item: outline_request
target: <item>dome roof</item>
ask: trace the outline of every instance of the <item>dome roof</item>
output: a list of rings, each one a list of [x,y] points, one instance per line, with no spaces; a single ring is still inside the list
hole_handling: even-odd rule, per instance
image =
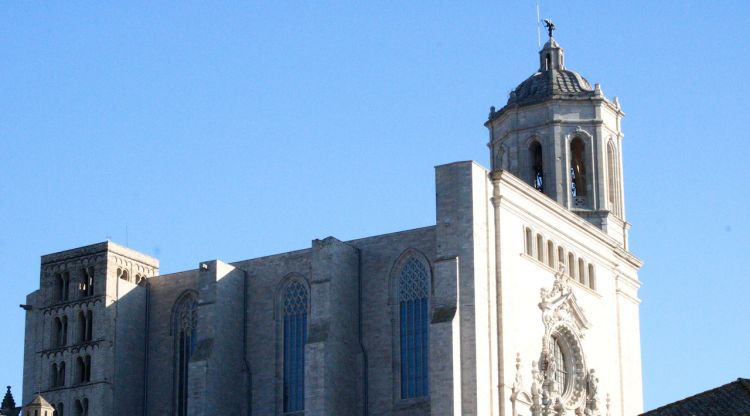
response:
[[[538,103],[551,98],[586,98],[594,96],[594,90],[586,79],[576,72],[569,70],[560,68],[537,72],[518,85],[510,94],[507,105],[528,105]]]

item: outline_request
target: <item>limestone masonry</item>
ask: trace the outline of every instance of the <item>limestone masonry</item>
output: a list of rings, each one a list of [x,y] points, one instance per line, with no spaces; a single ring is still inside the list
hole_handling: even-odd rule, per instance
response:
[[[197,262],[197,269],[160,275],[158,260],[110,241],[41,256],[40,288],[26,297],[23,414],[28,416],[169,415],[309,415],[636,415],[642,412],[638,277],[641,261],[629,252],[623,190],[621,120],[624,114],[617,99],[607,99],[600,88],[564,66],[564,52],[552,35],[539,54],[539,70],[512,91],[505,107],[491,111],[485,125],[489,130],[490,170],[468,160],[435,167],[436,225],[343,242],[333,237],[313,241],[308,249],[231,263],[215,260]]]

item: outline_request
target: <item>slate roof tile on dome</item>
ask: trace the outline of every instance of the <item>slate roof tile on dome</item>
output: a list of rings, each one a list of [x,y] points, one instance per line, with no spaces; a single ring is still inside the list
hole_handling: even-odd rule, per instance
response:
[[[739,378],[735,381],[727,384],[666,405],[642,414],[641,416],[750,416],[750,379]]]
[[[594,96],[594,90],[586,79],[579,74],[573,71],[564,69],[552,69],[542,72],[537,72],[528,78],[512,91],[507,103],[509,105],[528,105],[538,103],[553,98],[586,98]]]
[[[492,112],[490,118],[498,115],[508,108],[537,104],[552,99],[586,99],[597,96],[597,90],[582,76],[577,72],[564,68],[564,55],[562,47],[558,43],[552,36],[539,53],[540,57],[540,69],[518,85],[510,94],[506,105],[498,112]]]

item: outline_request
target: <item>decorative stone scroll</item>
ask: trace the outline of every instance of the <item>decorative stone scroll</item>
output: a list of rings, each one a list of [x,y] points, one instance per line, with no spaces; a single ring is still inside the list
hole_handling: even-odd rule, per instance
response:
[[[543,323],[545,328],[539,360],[532,362],[532,381],[529,393],[524,391],[520,368],[520,355],[517,359],[516,368],[517,374],[512,389],[511,398],[514,416],[518,414],[516,408],[528,403],[528,408],[532,416],[560,416],[570,414],[581,416],[601,416],[598,396],[599,380],[594,369],[587,369],[581,343],[586,330],[591,326],[576,300],[565,272],[565,267],[561,265],[551,289],[541,289],[539,306]]]

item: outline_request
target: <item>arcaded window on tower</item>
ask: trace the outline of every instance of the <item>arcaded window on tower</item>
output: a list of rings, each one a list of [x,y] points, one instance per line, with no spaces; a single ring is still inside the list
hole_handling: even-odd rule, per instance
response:
[[[529,150],[531,161],[531,170],[532,186],[540,192],[544,192],[544,178],[543,163],[542,146],[537,140],[531,143]]]
[[[85,398],[81,400],[77,400],[76,399],[74,408],[75,412],[74,415],[77,416],[88,416],[89,412],[89,402],[87,398]]]
[[[586,197],[587,178],[586,176],[585,157],[585,145],[582,139],[577,137],[572,140],[570,145],[571,163],[571,193],[574,198]]]
[[[118,268],[117,271],[118,277],[123,280],[128,281],[130,281],[129,272],[126,270]]]
[[[90,309],[86,311],[78,311],[78,321],[77,325],[78,329],[78,333],[77,342],[80,343],[89,342],[92,340],[93,318],[93,313]]]
[[[426,266],[415,257],[411,257],[405,262],[400,271],[399,278],[399,318],[401,399],[407,399],[427,396],[429,392],[428,386],[429,350],[429,333],[428,328],[429,322],[428,311],[429,289],[429,275]]]
[[[94,295],[94,267],[92,266],[81,269],[81,279],[79,285],[79,298],[88,297]]]
[[[304,375],[305,371],[304,348],[307,340],[308,294],[306,286],[301,281],[292,281],[287,287],[284,293],[283,354],[283,400],[284,412],[298,412],[304,410]]]
[[[62,301],[67,301],[69,298],[69,288],[70,276],[68,272],[60,273],[55,275],[56,290],[56,294],[57,300]]]
[[[190,359],[195,350],[197,339],[197,299],[194,293],[187,293],[180,298],[176,304],[174,312],[173,333],[175,337],[175,350],[174,357],[175,379],[175,416],[187,416],[188,386],[188,372]]]

